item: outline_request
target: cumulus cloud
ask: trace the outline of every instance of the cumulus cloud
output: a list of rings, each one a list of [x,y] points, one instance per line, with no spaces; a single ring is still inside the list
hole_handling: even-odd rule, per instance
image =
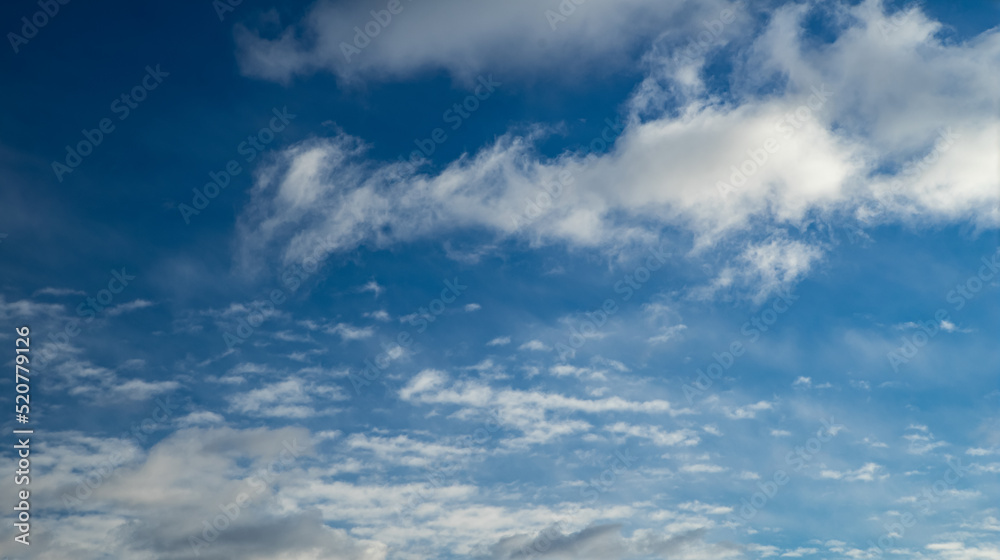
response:
[[[877,27],[889,18],[880,5],[871,1],[855,6],[836,5],[844,23],[831,43],[806,47],[801,36],[807,7],[793,5],[780,8],[748,50],[740,71],[778,79],[783,85],[776,93],[736,87],[731,101],[718,100],[698,86],[677,97],[676,54],[651,51],[648,78],[628,103],[627,125],[609,152],[602,155],[563,154],[547,160],[537,156],[533,145],[546,131],[542,125],[526,136],[509,133],[476,153],[447,164],[441,172],[426,174],[400,163],[381,163],[367,158],[363,140],[344,134],[304,141],[285,150],[259,174],[250,205],[239,220],[245,258],[276,250],[287,262],[364,245],[385,246],[462,228],[484,228],[504,237],[523,237],[534,243],[559,243],[605,249],[655,242],[664,227],[679,227],[693,234],[695,255],[710,249],[733,252],[737,257],[700,295],[707,297],[722,289],[745,285],[756,300],[803,278],[823,256],[823,245],[794,234],[818,214],[867,224],[902,222],[917,225],[970,221],[985,227],[999,224],[995,143],[1000,127],[993,105],[1000,88],[990,77],[1000,55],[1000,32],[991,30],[964,43],[944,43],[935,33],[941,26],[917,12],[888,38]],[[572,181],[541,219],[519,224],[526,203],[547,185],[552,190],[569,176]],[[950,145],[941,150],[943,133]]]

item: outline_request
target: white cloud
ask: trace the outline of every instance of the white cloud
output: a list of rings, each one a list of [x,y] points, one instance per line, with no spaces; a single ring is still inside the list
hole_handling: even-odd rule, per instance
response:
[[[696,464],[690,464],[684,465],[679,469],[683,472],[699,474],[712,474],[724,472],[729,469],[718,465],[700,463]]]
[[[649,338],[648,341],[652,344],[660,344],[665,343],[674,338],[688,327],[685,325],[681,324],[661,329],[659,334]]]
[[[970,448],[966,450],[966,454],[974,456],[984,456],[993,454],[997,451],[990,449],[975,447],[977,448]]]
[[[592,365],[597,366],[603,366],[622,373],[630,371],[630,369],[623,363],[617,360],[616,360],[597,355],[591,358]]]
[[[604,380],[606,379],[602,371],[596,371],[589,368],[578,367],[567,364],[557,364],[549,368],[550,373],[557,377],[572,376],[579,378],[586,378]]]
[[[384,291],[384,287],[380,285],[373,279],[357,289],[358,293],[372,292],[377,299]],[[312,194],[307,191],[299,190],[307,197],[304,199],[300,199],[296,202],[303,203],[307,203],[311,201]]]
[[[728,506],[721,506],[706,504],[696,500],[697,501],[681,503],[677,506],[679,510],[693,511],[713,515],[722,515],[733,512],[733,508]]]
[[[806,48],[800,34],[804,9],[796,4],[777,9],[763,34],[754,40],[742,73],[782,78],[783,89],[765,94],[735,88],[733,103],[720,103],[697,87],[676,89],[675,57],[661,51],[649,54],[650,75],[630,101],[626,127],[608,154],[591,156],[566,153],[543,162],[530,147],[544,128],[524,138],[508,134],[476,153],[446,165],[439,174],[407,172],[401,163],[379,164],[366,159],[364,142],[345,135],[302,142],[286,150],[260,172],[249,207],[240,220],[245,255],[270,254],[256,249],[276,247],[286,262],[363,245],[389,245],[465,227],[484,227],[503,236],[522,236],[536,243],[561,242],[584,247],[617,248],[637,243],[653,243],[663,226],[678,226],[692,233],[697,253],[715,246],[739,255],[699,296],[742,286],[757,301],[800,280],[821,260],[824,246],[789,234],[816,215],[856,215],[869,223],[902,222],[917,225],[969,220],[983,226],[998,224],[994,139],[1000,131],[1000,121],[991,107],[1000,93],[991,62],[1000,50],[1000,32],[993,30],[965,43],[945,43],[932,34],[939,26],[919,16],[889,41],[876,28],[887,19],[878,5],[868,1],[859,6],[837,6],[845,15],[837,40]],[[575,180],[544,218],[519,226],[512,220],[538,185],[555,183],[563,173]],[[750,157],[770,137],[781,145],[734,193],[722,197],[715,186]],[[947,126],[955,130],[953,146],[925,165],[921,161]],[[384,48],[406,35],[400,31],[429,15],[408,20],[383,39]],[[803,106],[808,115],[794,126],[777,124]],[[880,170],[901,166],[906,180],[896,189],[896,177]],[[650,110],[678,96],[681,92],[677,111]],[[736,233],[775,232],[763,241],[752,235],[737,243]],[[922,166],[918,174],[905,174],[917,162]]]
[[[139,299],[133,301],[117,305],[106,309],[105,312],[110,316],[115,316],[123,314],[153,306],[155,304],[147,300]]]
[[[970,329],[964,329],[960,328],[952,322],[946,320],[942,320],[939,325],[939,327],[942,331],[951,333],[952,332],[970,333],[973,331]]]
[[[365,451],[373,454],[380,465],[400,465],[419,468],[435,467],[444,461],[453,461],[457,458],[469,455],[472,451],[467,447],[454,447],[432,442],[415,440],[405,435],[391,437],[371,436],[363,434],[352,434],[345,442],[348,448],[358,453]]]
[[[712,284],[694,292],[695,297],[704,298],[713,296],[717,290],[731,286],[735,278],[747,285],[752,286],[752,297],[758,303],[775,293],[792,285],[808,273],[814,263],[820,259],[822,253],[821,249],[799,241],[790,240],[782,234],[771,236],[763,242],[748,244],[739,257],[738,267],[724,269]]]
[[[931,434],[926,426],[911,426],[907,429],[919,431],[923,433],[908,433],[902,437],[909,442],[907,452],[913,454],[918,455],[922,455],[934,450],[934,449],[948,445],[947,442],[936,440],[933,434]]]
[[[526,342],[519,347],[519,350],[544,351],[551,349],[547,345],[542,342],[538,340],[531,340]]]
[[[327,405],[322,405],[321,401],[341,401],[347,398],[339,387],[322,386],[296,378],[292,378],[276,382],[245,392],[232,395],[228,397],[231,412],[258,417],[289,418],[305,418],[335,411]]]
[[[805,555],[811,555],[817,553],[819,550],[816,548],[810,548],[800,547],[793,550],[785,552],[780,555],[783,557],[787,557],[796,558],[801,557]]]
[[[747,550],[758,554],[762,558],[767,558],[775,556],[781,551],[777,546],[771,545],[763,545],[755,543],[751,543],[746,546]]]
[[[970,333],[972,329],[962,329],[958,327],[953,322],[946,320],[942,320],[937,324],[937,328],[944,332],[952,333],[953,332]],[[927,330],[924,326],[917,322],[909,321],[910,322],[901,323],[894,326],[897,330]],[[929,329],[935,325],[931,322],[929,322]]]
[[[572,534],[565,534],[553,528],[534,535],[520,534],[504,538],[491,548],[490,560],[514,560],[529,555],[540,560],[559,560],[563,559],[586,560],[623,560],[627,558],[680,558],[688,560],[726,559],[742,556],[737,546],[726,543],[705,543],[704,538],[706,531],[705,523],[695,523],[695,528],[664,534],[648,530],[637,531],[629,538],[621,537],[619,525],[593,525]]]
[[[723,434],[716,425],[707,425],[702,428],[705,432],[715,436],[722,436]]]
[[[61,317],[65,311],[65,306],[58,304],[46,304],[33,302],[25,299],[7,302],[5,296],[0,293],[0,319],[8,321],[15,317],[20,319],[31,318],[48,318]]]
[[[870,447],[875,448],[888,448],[888,445],[873,438],[866,437],[861,441]]]
[[[201,558],[207,560],[222,560],[226,558],[308,560],[321,557],[333,560],[384,560],[387,548],[378,542],[352,537],[346,531],[329,527],[315,511],[290,505],[288,487],[307,472],[303,467],[314,454],[308,432],[297,428],[237,430],[226,428],[179,430],[146,450],[119,450],[122,440],[97,438],[75,433],[48,433],[46,454],[38,456],[48,471],[46,477],[32,478],[32,487],[39,485],[34,507],[60,509],[60,515],[32,529],[32,552],[40,558],[70,558],[93,559],[110,556],[127,560],[150,558]],[[211,543],[195,552],[191,539],[203,535],[205,521],[210,522],[242,492],[250,498]],[[91,475],[91,488],[81,499],[64,500],[68,490],[77,488],[83,475]],[[115,465],[113,476],[97,475],[116,451],[127,457]]]
[[[114,370],[69,356],[59,360],[47,368],[55,375],[49,378],[48,384],[51,389],[67,391],[71,395],[85,398],[90,401],[107,406],[124,401],[144,401],[174,391],[180,387],[180,382],[170,380],[148,381],[143,379],[123,377],[119,375],[120,371],[130,372],[143,367],[144,361],[129,360]]]
[[[646,425],[631,425],[623,422],[619,422],[605,428],[613,433],[622,434],[626,436],[638,437],[650,440],[654,444],[660,446],[693,446],[698,444],[700,440],[696,433],[692,430],[686,429],[681,429],[671,432],[665,431],[658,426]]]
[[[377,311],[367,312],[362,316],[380,321],[386,322],[391,320],[389,313],[384,310],[375,310]]]
[[[336,334],[340,336],[345,340],[361,340],[369,338],[374,335],[374,328],[370,327],[358,327],[345,323],[338,323],[323,330],[329,334]]]
[[[963,523],[961,527],[983,531],[1000,532],[1000,521],[994,516],[990,515],[986,515],[976,522],[974,523]]]
[[[120,380],[113,385],[112,391],[119,399],[138,400],[138,401],[147,400],[158,395],[173,391],[180,387],[180,383],[173,381],[165,381],[151,382],[138,379],[132,379],[128,380]]]
[[[548,441],[558,437],[590,430],[592,426],[584,420],[568,418],[560,418],[572,413],[583,414],[595,414],[617,412],[676,415],[688,413],[687,409],[676,409],[666,400],[633,401],[616,396],[591,399],[585,399],[537,390],[530,391],[507,388],[495,389],[477,380],[452,381],[445,372],[438,370],[424,370],[413,377],[399,392],[400,399],[416,404],[443,405],[453,405],[461,407],[459,414],[467,415],[475,411],[496,410],[502,424],[523,432],[523,443],[536,443]]]
[[[196,411],[177,419],[177,424],[182,427],[186,427],[210,425],[217,425],[224,424],[224,418],[219,414],[209,411]]]
[[[858,469],[851,471],[838,471],[830,469],[823,469],[820,473],[821,478],[850,481],[862,481],[869,482],[873,481],[877,478],[882,479],[889,475],[880,474],[884,469],[878,464],[868,462]]]
[[[487,342],[486,346],[503,346],[509,344],[511,341],[510,337],[497,337]]]
[[[563,21],[550,21],[547,12],[560,9],[557,5],[544,5],[531,0],[509,0],[501,4],[472,5],[460,0],[438,0],[434,2],[402,2],[402,12],[390,16],[384,29],[372,19],[371,6],[323,1],[316,3],[298,25],[286,28],[276,37],[267,39],[239,24],[236,28],[240,65],[245,74],[285,82],[294,76],[322,70],[333,72],[346,82],[365,79],[401,79],[419,72],[445,70],[461,81],[470,81],[483,72],[542,76],[575,68],[581,78],[587,75],[584,70],[604,71],[629,61],[628,50],[671,28],[679,34],[694,36],[700,29],[693,26],[702,18],[715,17],[726,4],[717,0],[709,0],[692,9],[675,0],[651,3],[644,0],[622,0],[613,6],[591,2],[569,5],[575,11]],[[358,37],[354,27],[363,28],[368,25],[376,35],[370,42],[365,35]],[[350,51],[357,44],[363,48]]]
[[[947,542],[936,542],[926,545],[925,548],[944,560],[995,560],[1000,558],[1000,548],[991,543],[974,544],[955,541],[949,541]]]
[[[751,419],[755,418],[758,412],[766,410],[773,410],[773,404],[766,401],[759,401],[759,402],[739,407],[722,407],[723,412],[729,419]]]

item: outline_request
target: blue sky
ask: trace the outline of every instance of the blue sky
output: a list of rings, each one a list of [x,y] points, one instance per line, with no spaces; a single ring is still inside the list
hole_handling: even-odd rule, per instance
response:
[[[223,2],[171,4],[9,2],[0,9],[7,37],[0,131],[0,339],[14,348],[17,326],[31,328],[32,545],[17,544],[15,527],[4,528],[0,557],[32,559],[527,559],[913,558],[971,560],[1000,558],[997,290],[1000,285],[1000,39],[997,2],[757,2],[547,1]],[[0,500],[14,507],[17,487],[7,479]],[[0,380],[5,401],[14,404],[14,378]],[[16,454],[7,447],[0,470],[16,471]]]

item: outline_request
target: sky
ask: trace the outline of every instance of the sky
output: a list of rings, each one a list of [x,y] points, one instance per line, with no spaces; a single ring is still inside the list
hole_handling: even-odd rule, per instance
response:
[[[1000,348],[1000,33],[1000,2],[538,0],[198,1],[169,3],[15,0],[0,6],[5,38],[0,99],[0,341],[9,373],[0,377],[2,448],[0,558],[23,560],[393,560],[858,559],[997,560],[1000,556]],[[18,355],[27,355],[28,383],[15,377]]]

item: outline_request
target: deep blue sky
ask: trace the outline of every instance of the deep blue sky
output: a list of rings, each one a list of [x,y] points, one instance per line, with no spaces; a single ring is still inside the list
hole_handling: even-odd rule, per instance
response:
[[[38,430],[32,547],[3,534],[3,558],[511,558],[540,535],[555,535],[555,546],[531,553],[540,558],[861,558],[885,556],[971,560],[999,555],[996,474],[1000,468],[997,277],[989,267],[1000,245],[999,4],[995,1],[901,3],[661,2],[583,3],[553,30],[544,15],[560,3],[408,2],[353,63],[344,63],[338,46],[387,2],[242,2],[220,21],[211,1],[154,4],[74,0],[16,51],[3,45],[0,126],[0,341],[13,347],[13,328],[30,324],[33,339],[32,426]],[[192,541],[292,439],[311,447],[289,464],[196,556]],[[805,108],[819,85],[833,91],[729,199],[716,191],[775,131],[776,120]],[[740,508],[831,418],[841,427],[758,513],[742,519]],[[969,468],[881,552],[869,547],[957,460]],[[218,196],[186,224],[180,208],[232,159],[242,167]],[[115,127],[78,167],[58,180],[52,166],[107,117]],[[512,228],[510,219],[562,172],[573,179],[541,217]],[[488,76],[501,85],[453,131],[443,115]],[[149,66],[169,74],[122,120],[112,103],[143,81]],[[295,116],[250,162],[238,146],[274,121],[275,110]],[[396,166],[440,126],[449,136],[416,172]],[[745,349],[710,387],[690,390],[699,374],[735,344]],[[559,350],[610,299],[616,309],[571,355]],[[282,299],[250,333],[231,343],[255,304],[278,289]],[[41,8],[33,1],[0,5],[5,35]],[[136,277],[101,310],[86,307],[121,269]],[[734,14],[695,60],[682,53],[726,9]],[[375,378],[364,379],[366,363],[393,346],[402,332],[412,339]],[[164,398],[177,408],[140,438],[117,437],[147,419]],[[783,298],[795,302],[757,339],[745,325],[770,313]],[[622,298],[655,249],[670,256]],[[318,256],[318,269],[288,284],[307,253]],[[491,410],[502,418],[485,442],[462,439],[490,425]],[[467,287],[452,302],[434,302],[455,279]],[[913,356],[906,355],[922,326],[935,334]],[[640,458],[607,478],[618,452]],[[610,122],[622,123],[609,144],[595,144]],[[89,475],[95,481],[85,497],[69,503]],[[13,401],[13,383],[2,378],[3,402]],[[957,143],[940,148],[943,131],[957,132]],[[117,445],[132,454],[107,463]],[[13,486],[5,481],[0,498],[11,503]]]

